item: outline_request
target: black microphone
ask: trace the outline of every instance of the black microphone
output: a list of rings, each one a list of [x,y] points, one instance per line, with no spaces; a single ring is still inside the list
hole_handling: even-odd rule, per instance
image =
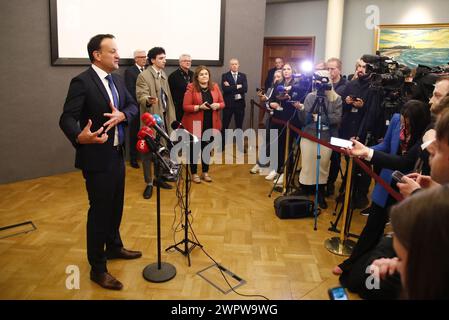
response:
[[[154,116],[153,118],[153,115],[147,112],[141,116],[143,123],[151,128],[154,128],[159,135],[162,136],[172,147],[172,143],[170,139],[170,138],[166,132],[158,125],[156,120]]]
[[[187,130],[185,128],[181,122],[175,120],[171,123],[171,127],[174,131],[178,130],[182,130],[182,132],[186,134],[190,137],[190,141],[192,141],[195,143],[197,143],[199,141],[198,137],[192,134]]]

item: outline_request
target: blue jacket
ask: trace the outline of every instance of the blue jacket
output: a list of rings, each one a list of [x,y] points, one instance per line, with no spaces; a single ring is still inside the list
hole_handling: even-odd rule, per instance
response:
[[[371,148],[377,151],[381,151],[387,153],[395,155],[397,154],[400,143],[400,131],[401,125],[400,118],[400,114],[394,114],[392,117],[383,141],[379,144],[372,147]],[[381,184],[376,183],[372,195],[372,201],[381,207],[385,207],[386,203],[387,203],[388,193],[385,188],[380,185]],[[382,169],[381,172],[380,177],[384,180],[389,184],[391,184],[393,170],[387,169]]]

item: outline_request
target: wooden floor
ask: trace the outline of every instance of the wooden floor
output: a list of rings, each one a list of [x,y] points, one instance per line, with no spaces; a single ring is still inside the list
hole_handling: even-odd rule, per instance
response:
[[[143,258],[131,261],[115,260],[108,263],[109,271],[124,284],[124,289],[119,292],[105,290],[89,280],[89,267],[86,256],[86,214],[88,205],[84,182],[80,172],[76,172],[15,183],[0,186],[0,227],[30,220],[38,227],[36,231],[7,238],[0,240],[0,299],[250,299],[261,299],[242,297],[232,292],[225,295],[195,273],[213,264],[200,248],[195,248],[191,254],[192,265],[188,268],[186,257],[176,251],[166,253],[164,249],[174,243],[173,225],[178,223],[180,215],[179,207],[175,213],[174,208],[177,203],[174,190],[162,190],[162,261],[172,263],[177,269],[176,277],[168,282],[156,284],[146,281],[142,276],[142,271],[146,265],[157,261],[155,196],[150,200],[143,199],[142,194],[144,187],[142,171],[127,167],[127,174],[124,216],[121,227],[121,232],[126,248],[143,251]],[[271,186],[262,176],[249,174],[250,165],[213,165],[209,171],[215,182],[208,184],[192,185],[191,206],[194,232],[205,249],[213,258],[235,274],[246,280],[246,284],[237,289],[240,293],[265,296],[271,299],[328,299],[327,289],[338,285],[338,279],[331,274],[331,268],[344,259],[327,251],[323,244],[326,239],[337,235],[327,230],[331,221],[334,202],[329,200],[329,209],[318,217],[318,231],[313,231],[313,219],[281,220],[274,215],[273,199],[279,195],[275,193],[272,198],[267,197]],[[80,289],[70,290],[66,288],[66,268],[73,265],[80,269]],[[351,232],[359,233],[367,218],[354,213]],[[183,239],[183,232],[177,232],[176,241]]]

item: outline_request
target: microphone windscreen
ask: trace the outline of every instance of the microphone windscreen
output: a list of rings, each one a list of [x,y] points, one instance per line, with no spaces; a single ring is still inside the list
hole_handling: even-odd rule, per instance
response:
[[[153,114],[153,116],[158,126],[162,127],[163,125],[163,121],[160,115],[156,114]]]
[[[155,125],[153,124],[156,124],[156,120],[154,118],[150,113],[146,112],[141,116],[141,118],[143,123],[146,125],[151,127]]]
[[[184,129],[184,127],[181,122],[175,120],[175,122],[174,120],[171,124],[171,128],[174,130],[180,129]]]
[[[278,93],[279,92],[281,92],[285,91],[285,87],[283,85],[279,85],[277,88]]]
[[[139,153],[143,153],[144,154],[149,152],[150,151],[148,146],[145,140],[141,139],[137,140],[136,149]]]

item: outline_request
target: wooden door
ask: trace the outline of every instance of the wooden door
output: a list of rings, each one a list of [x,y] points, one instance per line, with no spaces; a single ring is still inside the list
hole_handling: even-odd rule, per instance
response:
[[[291,63],[296,74],[301,72],[299,68],[300,64],[305,60],[310,60],[313,64],[315,45],[315,37],[266,37],[264,40],[264,45],[263,60],[262,73],[261,86],[263,86],[269,69],[274,67],[275,58],[280,57],[284,58],[285,63]]]

